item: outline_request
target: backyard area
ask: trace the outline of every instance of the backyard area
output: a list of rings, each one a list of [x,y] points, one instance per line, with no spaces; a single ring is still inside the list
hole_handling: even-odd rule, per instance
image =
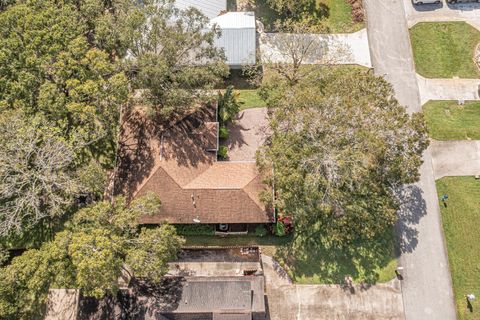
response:
[[[462,105],[458,105],[457,101],[430,101],[423,106],[423,111],[425,116],[430,137],[437,140],[480,140],[480,102],[476,101],[469,101]]]
[[[451,78],[455,76],[462,78],[480,78],[480,72],[475,64],[473,60],[474,52],[476,45],[480,43],[480,32],[465,22],[444,22],[438,23],[426,22],[417,24],[410,30],[410,34],[414,56],[416,70],[418,74],[428,78]]]
[[[478,297],[480,294],[478,285],[480,282],[480,274],[478,261],[480,261],[480,234],[478,231],[478,225],[480,221],[480,181],[472,177],[446,177],[437,181],[437,188],[439,196],[446,194],[448,195],[447,206],[441,205],[442,222],[445,235],[450,267],[452,276],[458,318],[463,320],[480,319],[480,303],[478,299],[473,301],[470,310],[464,295],[472,293]]]

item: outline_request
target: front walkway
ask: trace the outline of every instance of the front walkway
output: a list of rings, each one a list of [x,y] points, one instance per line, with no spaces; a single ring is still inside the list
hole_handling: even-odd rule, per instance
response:
[[[312,50],[303,62],[305,64],[356,64],[370,68],[372,66],[370,56],[368,38],[366,28],[357,32],[349,34],[297,34],[275,33],[261,33],[259,40],[261,57],[263,62],[282,62],[291,63],[291,55],[289,54],[290,46],[296,43],[301,44],[314,43],[315,50]]]
[[[439,179],[445,176],[469,176],[480,175],[480,141],[432,141],[430,148],[431,148],[432,159],[435,175],[435,179]]]
[[[352,290],[344,289],[338,285],[300,285],[290,284],[284,272],[270,257],[261,255],[265,276],[270,320],[338,320],[342,319],[357,320],[404,320],[402,295],[399,280],[394,280],[385,284],[381,284],[363,288],[356,284]]]
[[[447,79],[433,79],[425,78],[417,74],[417,81],[419,88],[420,96],[422,105],[431,100],[480,100],[479,92],[480,88],[480,79],[461,79],[457,78]]]
[[[420,22],[433,22],[456,21],[464,21],[470,24],[480,30],[480,3],[467,3],[451,5],[446,3],[446,0],[442,0],[444,3],[437,5],[418,5],[416,6],[412,4],[412,0],[403,0],[407,19],[408,26],[409,28]]]

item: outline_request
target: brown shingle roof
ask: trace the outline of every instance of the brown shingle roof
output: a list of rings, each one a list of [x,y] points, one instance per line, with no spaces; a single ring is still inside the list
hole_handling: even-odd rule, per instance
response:
[[[193,223],[193,219],[198,219],[203,223],[260,223],[272,221],[272,214],[259,200],[259,193],[266,188],[260,181],[255,162],[240,162],[216,161],[216,154],[207,150],[217,150],[218,123],[214,121],[216,117],[214,109],[202,109],[167,128],[137,115],[131,117],[134,122],[130,121],[123,127],[121,136],[118,172],[115,184],[115,194],[124,194],[130,199],[152,192],[158,194],[162,202],[162,207],[157,215],[142,218],[142,223],[158,223],[164,221],[175,223]]]

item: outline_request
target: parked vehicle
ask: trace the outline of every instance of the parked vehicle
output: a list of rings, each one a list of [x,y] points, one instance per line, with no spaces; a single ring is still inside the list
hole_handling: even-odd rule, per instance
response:
[[[447,0],[447,3],[451,4],[462,3],[480,3],[480,0]]]
[[[414,5],[431,4],[440,4],[441,2],[441,0],[412,0],[412,1]]]

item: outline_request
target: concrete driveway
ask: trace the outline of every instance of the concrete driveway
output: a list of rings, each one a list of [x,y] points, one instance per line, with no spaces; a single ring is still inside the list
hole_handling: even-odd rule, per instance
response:
[[[422,105],[431,100],[479,100],[480,98],[479,94],[480,90],[480,79],[461,79],[457,78],[447,79],[433,79],[425,78],[417,74],[417,81]]]
[[[407,23],[409,28],[419,22],[450,21],[464,21],[470,24],[480,30],[480,3],[447,4],[446,0],[442,0],[443,2],[438,5],[433,4],[427,5],[413,5],[411,0],[403,0],[407,19]]]
[[[291,54],[289,54],[292,44],[300,44],[304,45],[312,43],[310,51],[305,58],[303,63],[308,64],[358,64],[370,68],[371,64],[368,39],[366,28],[357,32],[346,34],[298,34],[276,33],[264,33],[260,34],[259,42],[262,61],[276,63],[280,62],[287,63],[291,63]]]
[[[430,146],[435,175],[435,179],[439,179],[445,176],[465,176],[480,175],[480,141],[432,141]]]
[[[424,154],[424,163],[420,169],[420,181],[414,185],[406,186],[400,195],[404,201],[399,214],[399,220],[396,227],[400,257],[399,264],[404,267],[404,279],[402,283],[402,289],[406,320],[423,320],[427,319],[444,320],[451,320],[456,318],[451,280],[440,218],[440,213],[430,152],[428,149]],[[421,112],[420,98],[413,60],[406,17],[404,0],[364,0],[367,16],[367,25],[373,66],[376,75],[383,75],[393,85],[397,99],[402,105],[406,106],[409,112]]]
[[[264,269],[269,310],[269,319],[274,320],[380,320],[404,320],[402,293],[399,280],[393,280],[388,283],[361,288],[358,284],[352,290],[344,289],[338,285],[299,285],[291,284],[282,269],[268,256],[262,256],[262,262]]]

